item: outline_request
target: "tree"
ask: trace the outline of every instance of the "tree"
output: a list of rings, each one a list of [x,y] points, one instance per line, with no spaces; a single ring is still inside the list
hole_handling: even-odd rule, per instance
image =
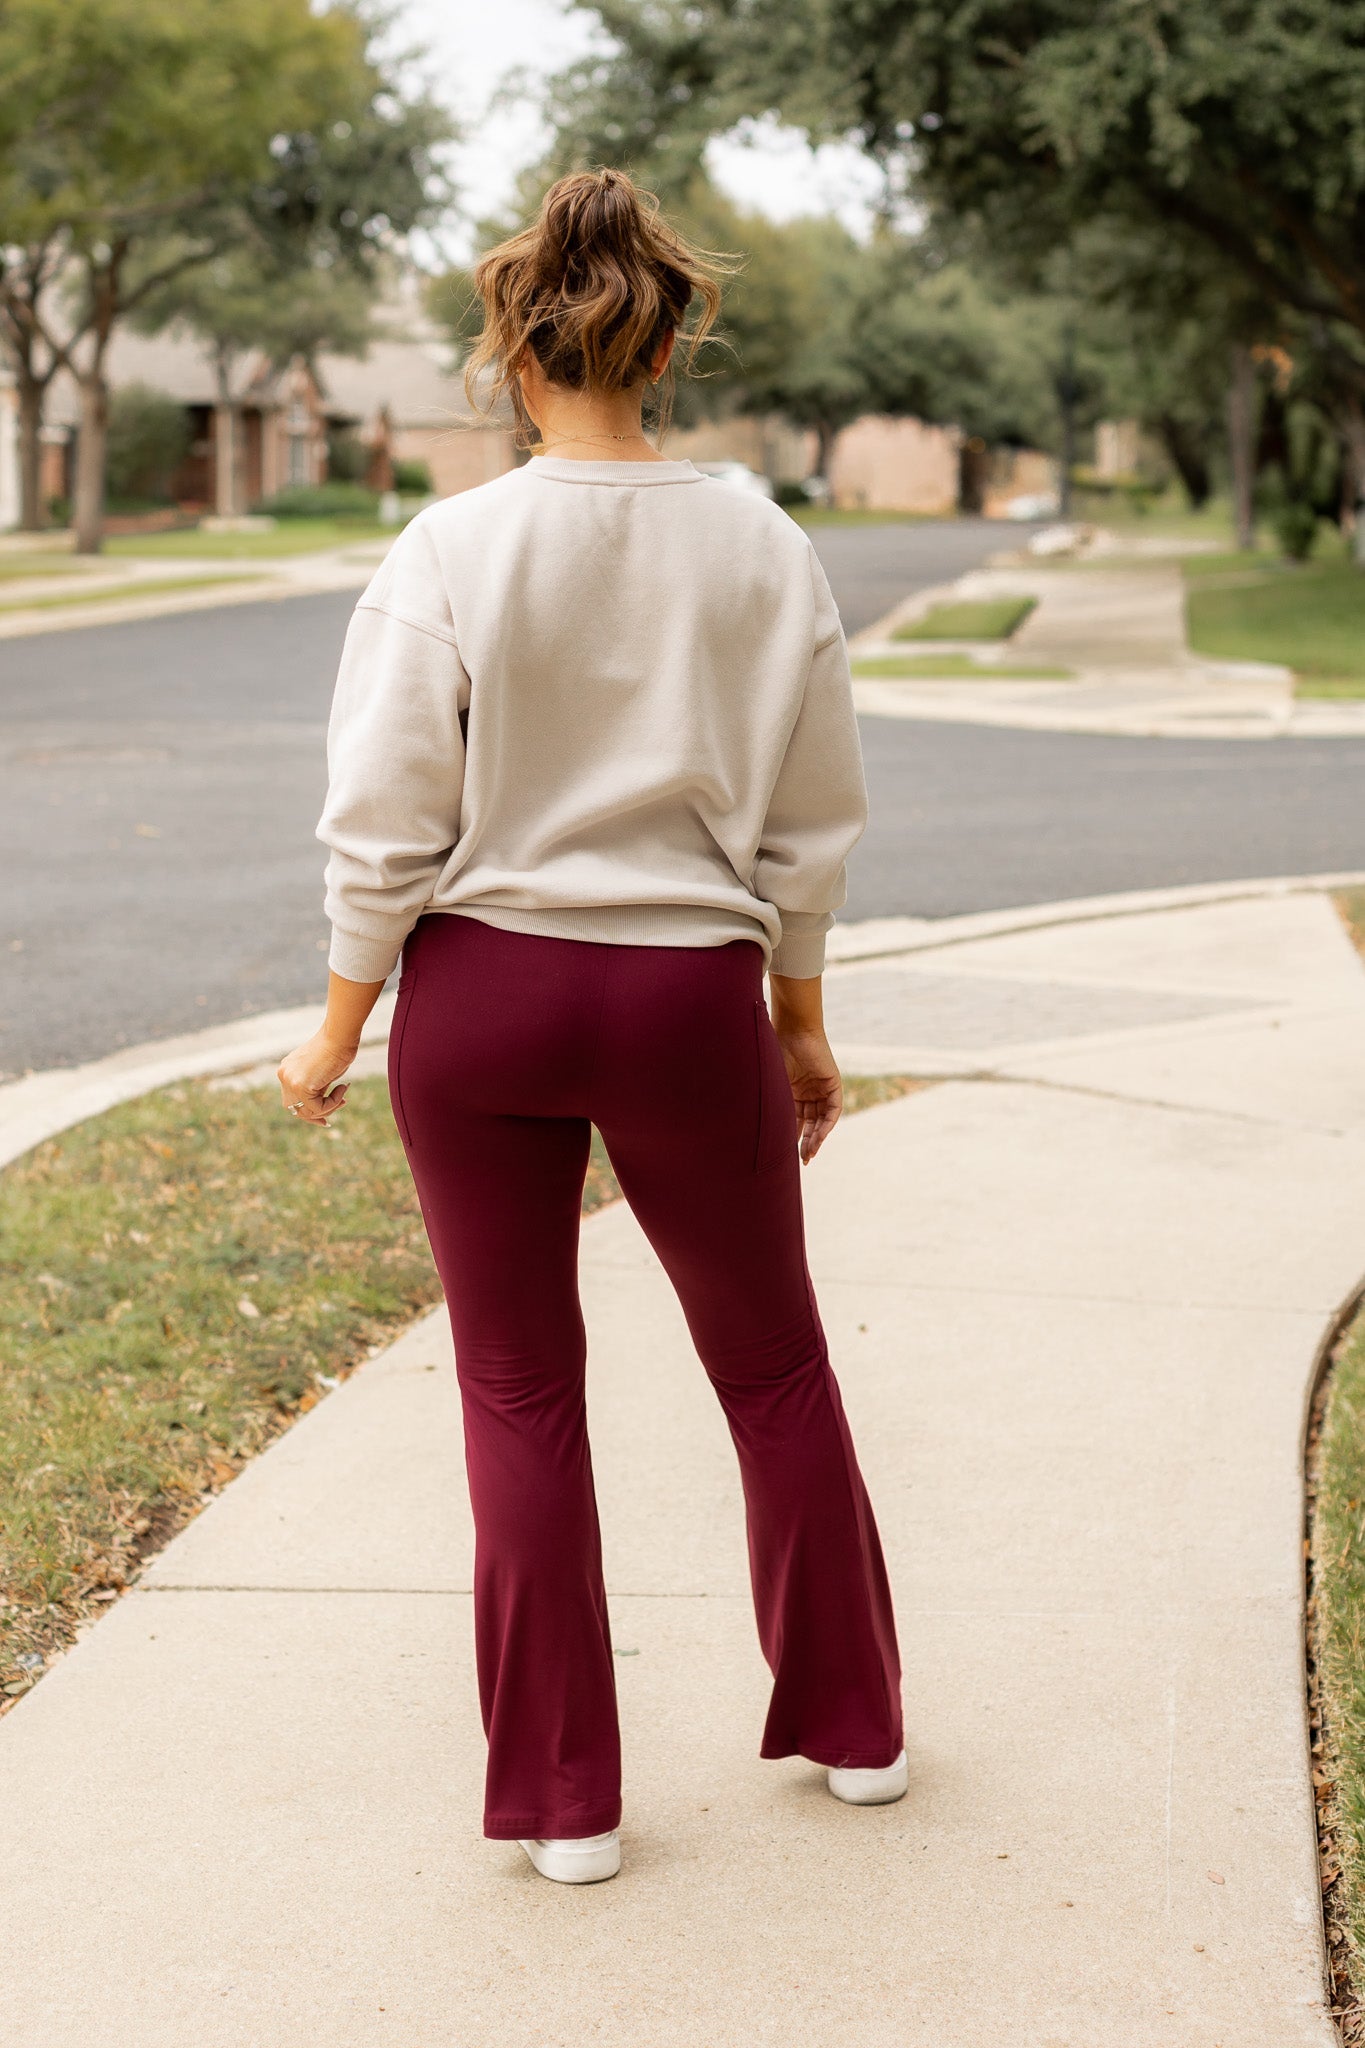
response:
[[[245,244],[279,251],[291,241],[332,248],[361,265],[386,239],[426,218],[440,196],[430,153],[445,124],[427,103],[403,104],[367,51],[368,31],[361,16],[344,5],[316,15],[305,0],[7,0],[0,14],[0,226],[7,253],[0,286],[5,331],[20,360],[20,386],[65,363],[79,383],[81,410],[76,489],[77,546],[91,552],[100,546],[108,398],[104,365],[115,325],[200,265]],[[37,426],[31,403],[25,433]]]
[[[934,230],[950,232],[969,222],[1003,267],[1035,283],[1079,229],[1105,222],[1116,236],[1170,235],[1257,298],[1264,326],[1290,315],[1359,337],[1365,334],[1365,0],[1183,0],[1179,7],[1122,0],[973,0],[691,0],[610,0],[596,9],[619,46],[614,68],[600,60],[565,77],[579,134],[591,132],[629,80],[638,132],[677,135],[686,147],[748,115],[773,109],[817,137],[854,134],[891,175],[908,176]],[[1236,412],[1245,412],[1247,338],[1232,340],[1220,359],[1235,366]],[[1341,432],[1353,435],[1363,393],[1343,384]],[[1135,280],[1127,305],[1140,310]]]

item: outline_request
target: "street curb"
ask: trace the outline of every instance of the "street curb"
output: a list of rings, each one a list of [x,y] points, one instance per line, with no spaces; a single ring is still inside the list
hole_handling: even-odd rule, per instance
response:
[[[939,919],[887,918],[834,927],[827,940],[828,963],[832,967],[869,959],[943,949],[1013,933],[1245,900],[1258,900],[1296,894],[1318,894],[1365,884],[1365,869],[1286,877],[1250,878],[1234,882],[1182,885],[1144,891],[1126,892]]]
[[[0,1087],[0,1169],[57,1133],[119,1104],[176,1081],[228,1073],[277,1059],[317,1029],[321,1005],[312,1004],[257,1014],[253,1017],[160,1041],[150,1041],[74,1068],[42,1071]],[[362,1046],[386,1042],[395,996],[382,996],[362,1035]]]
[[[263,603],[363,589],[373,576],[375,564],[347,564],[344,572],[325,578],[290,575],[288,570],[236,575],[230,581],[177,593],[173,589],[141,599],[120,599],[102,603],[96,598],[65,606],[0,614],[0,641],[169,616],[228,606]]]
[[[62,1131],[108,1109],[176,1081],[237,1073],[275,1061],[318,1027],[319,1003],[271,1011],[170,1039],[149,1041],[75,1068],[46,1070],[0,1086],[0,1169]],[[834,927],[828,942],[829,968],[834,975],[859,963],[943,950],[981,940],[1061,926],[1298,894],[1318,894],[1345,887],[1365,886],[1365,870],[1292,877],[1279,877],[1121,893],[934,920],[893,916]],[[395,995],[382,995],[362,1034],[362,1047],[386,1044]]]

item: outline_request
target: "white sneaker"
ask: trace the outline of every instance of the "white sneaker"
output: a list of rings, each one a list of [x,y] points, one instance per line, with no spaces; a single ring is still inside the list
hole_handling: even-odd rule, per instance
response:
[[[556,1840],[521,1840],[520,1844],[537,1871],[544,1877],[560,1883],[579,1884],[593,1883],[612,1878],[619,1872],[621,1860],[619,1834],[612,1831],[584,1838]]]
[[[858,1805],[892,1803],[904,1797],[908,1788],[908,1765],[906,1753],[904,1749],[890,1766],[879,1768],[862,1768],[830,1767],[827,1774],[829,1791],[842,1802]]]

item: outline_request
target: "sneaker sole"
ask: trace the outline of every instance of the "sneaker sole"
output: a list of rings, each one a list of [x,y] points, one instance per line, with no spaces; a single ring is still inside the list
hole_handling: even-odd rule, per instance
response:
[[[883,1770],[829,1768],[827,1775],[829,1791],[844,1804],[871,1805],[894,1803],[904,1797],[908,1789],[908,1762],[904,1754],[893,1765]]]
[[[619,1843],[585,1852],[568,1852],[561,1850],[548,1850],[536,1842],[523,1840],[519,1844],[538,1873],[551,1881],[569,1884],[589,1884],[609,1880],[619,1873],[621,1862]]]

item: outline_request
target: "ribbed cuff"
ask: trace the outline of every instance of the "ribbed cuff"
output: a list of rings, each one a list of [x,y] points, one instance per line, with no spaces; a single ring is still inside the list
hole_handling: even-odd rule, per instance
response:
[[[403,940],[373,939],[347,932],[334,925],[328,963],[331,971],[346,980],[366,984],[386,981],[397,963],[402,949]]]
[[[773,951],[769,965],[769,973],[799,979],[818,978],[824,971],[826,944],[825,935],[823,931],[811,933],[785,933]]]

